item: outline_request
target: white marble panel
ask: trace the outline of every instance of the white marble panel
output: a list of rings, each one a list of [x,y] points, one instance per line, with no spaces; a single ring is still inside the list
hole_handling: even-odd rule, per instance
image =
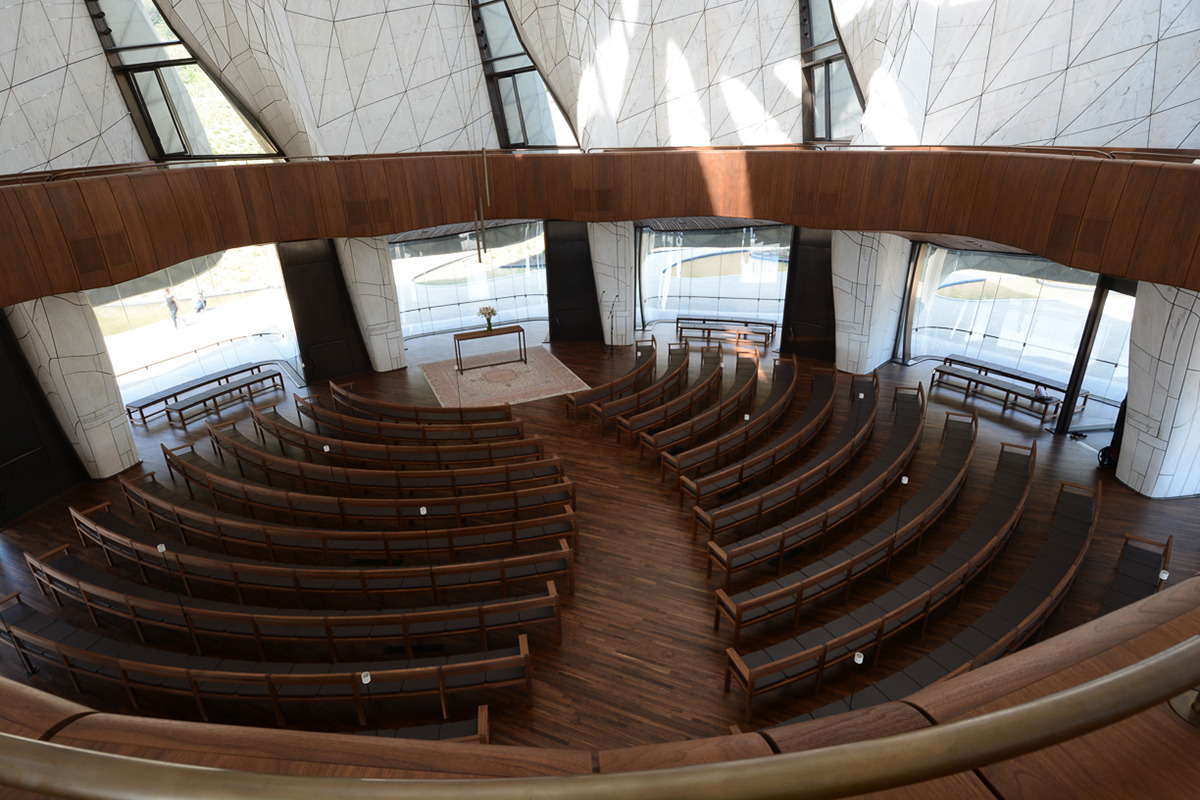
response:
[[[352,304],[374,370],[382,372],[406,367],[396,290],[388,243],[384,237],[334,240]]]
[[[1196,449],[1200,444],[1200,293],[1143,282],[1139,284],[1131,333],[1129,386],[1125,434],[1117,467],[1117,478],[1138,492],[1153,497],[1183,496],[1200,493],[1200,471],[1196,467]]]
[[[606,344],[627,345],[634,342],[634,318],[633,314],[635,255],[634,248],[634,227],[632,222],[614,223],[589,223],[587,229],[597,295]],[[610,325],[612,330],[612,337],[610,342]]]
[[[111,363],[98,324],[85,295],[74,293],[47,297],[8,307],[5,312],[16,339],[57,420],[90,476],[94,478],[110,477],[138,463],[138,456]]]
[[[902,306],[904,288],[907,277],[911,242],[895,235],[834,231],[832,241],[832,269],[836,326],[836,365],[839,370],[861,373],[869,372],[891,359]]]

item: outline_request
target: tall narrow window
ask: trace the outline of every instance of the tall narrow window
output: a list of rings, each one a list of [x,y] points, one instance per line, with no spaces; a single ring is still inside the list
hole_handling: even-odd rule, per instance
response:
[[[472,12],[499,140],[503,149],[529,148],[578,147],[576,138],[559,106],[525,50],[504,0],[472,0]]]
[[[806,141],[849,141],[859,132],[863,111],[863,101],[848,60],[845,55],[828,0],[801,0],[801,18],[804,71],[807,84],[805,134]]]
[[[278,156],[279,150],[268,137],[208,74],[165,21],[152,0],[84,0],[148,152],[154,160],[210,159],[214,157],[254,158]]]

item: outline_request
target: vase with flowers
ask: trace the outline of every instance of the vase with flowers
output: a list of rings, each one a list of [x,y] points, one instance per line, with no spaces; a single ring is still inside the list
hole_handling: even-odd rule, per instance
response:
[[[498,314],[495,308],[491,306],[484,306],[479,309],[478,316],[484,317],[486,321],[486,330],[491,331],[493,327],[492,318]]]

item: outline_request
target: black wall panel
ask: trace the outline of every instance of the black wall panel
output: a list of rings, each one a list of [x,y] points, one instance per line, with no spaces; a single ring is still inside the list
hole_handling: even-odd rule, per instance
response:
[[[362,338],[333,244],[328,240],[311,240],[277,244],[284,281],[296,330],[297,341],[305,379],[309,383],[339,378],[371,370],[370,360]]]
[[[603,331],[590,253],[586,223],[546,220],[544,224],[549,322],[549,338],[551,342],[572,341],[603,341]]]
[[[0,388],[0,418],[4,425],[0,440],[0,524],[6,524],[21,514],[54,497],[71,486],[86,479],[87,475],[74,450],[59,427],[23,355],[5,316],[0,313]]]
[[[792,243],[783,317],[781,352],[833,363],[836,358],[836,322],[834,312],[831,249],[826,246],[802,244],[800,240],[802,229],[797,226],[794,230]]]

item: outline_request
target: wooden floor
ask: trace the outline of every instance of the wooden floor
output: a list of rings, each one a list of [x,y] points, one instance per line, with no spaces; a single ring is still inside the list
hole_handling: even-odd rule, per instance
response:
[[[607,749],[722,734],[741,720],[742,694],[722,692],[724,650],[729,644],[729,630],[712,631],[714,581],[705,577],[705,546],[690,536],[691,511],[679,507],[677,494],[659,480],[657,468],[590,422],[573,422],[564,415],[562,400],[554,397],[516,407],[528,433],[546,437],[548,453],[564,457],[568,476],[577,483],[581,540],[574,594],[565,598],[563,643],[540,630],[529,637],[534,654],[534,704],[527,708],[523,692],[508,689],[478,700],[490,704],[494,743]],[[945,411],[978,410],[981,437],[965,490],[945,523],[894,568],[889,579],[876,577],[855,588],[851,604],[865,602],[913,573],[939,553],[967,523],[985,497],[1001,441],[1037,445],[1037,476],[1022,526],[986,580],[972,586],[960,606],[940,611],[923,637],[909,636],[886,647],[879,667],[834,671],[818,697],[802,686],[761,696],[751,727],[773,724],[815,709],[926,654],[980,614],[1005,592],[1042,542],[1060,481],[1103,485],[1102,511],[1096,539],[1074,588],[1048,628],[1050,635],[1093,618],[1106,592],[1123,533],[1134,532],[1154,538],[1176,535],[1170,584],[1200,572],[1200,499],[1153,501],[1142,498],[1096,467],[1096,449],[1109,443],[1109,433],[1074,441],[1042,431],[1037,417],[983,399],[965,403],[959,390],[939,388],[929,398],[923,444],[908,472],[915,487],[935,463]],[[114,480],[84,484],[19,520],[0,534],[0,594],[19,588],[29,602],[48,608],[25,571],[21,551],[43,552],[60,543],[74,541],[65,507],[118,498]],[[434,397],[416,364],[452,356],[451,338],[438,336],[409,341],[409,370],[357,378],[356,391],[396,401],[435,405]],[[610,349],[593,343],[545,346],[590,385],[626,372],[633,365],[631,348]],[[892,387],[928,382],[930,366],[881,368],[884,398],[873,441],[831,488],[835,490],[872,459],[890,430]],[[155,469],[166,478],[158,442],[172,446],[202,436],[202,423],[182,433],[160,417],[133,429],[144,462],[131,475]],[[61,671],[43,668],[27,682],[98,708],[134,713],[122,693],[75,693]],[[371,710],[379,727],[434,721],[439,715],[430,703],[392,708],[377,702]],[[249,706],[218,709],[214,721],[272,725],[264,710]],[[759,648],[793,634],[789,621],[744,635],[742,651]],[[331,712],[307,715],[312,728],[334,730],[351,727],[349,716]],[[859,531],[890,514],[901,500],[894,491],[860,520]],[[165,703],[139,713],[196,718],[189,703]],[[16,679],[24,676],[11,647],[0,650],[0,672]],[[830,430],[836,431],[846,419],[849,403],[844,383]],[[817,623],[842,613],[843,606],[811,608],[806,618]],[[466,697],[455,697],[451,710],[454,718],[472,717],[474,706]],[[279,410],[295,418],[289,395],[261,396],[260,401],[281,400]],[[69,608],[56,612],[82,626],[88,623],[83,612]],[[735,591],[769,576],[759,571],[734,582]],[[839,547],[856,532],[845,529],[825,549]],[[245,414],[236,406],[225,413],[226,420]],[[801,554],[788,563],[802,564],[812,554]],[[121,636],[120,628],[108,628],[105,635]]]

